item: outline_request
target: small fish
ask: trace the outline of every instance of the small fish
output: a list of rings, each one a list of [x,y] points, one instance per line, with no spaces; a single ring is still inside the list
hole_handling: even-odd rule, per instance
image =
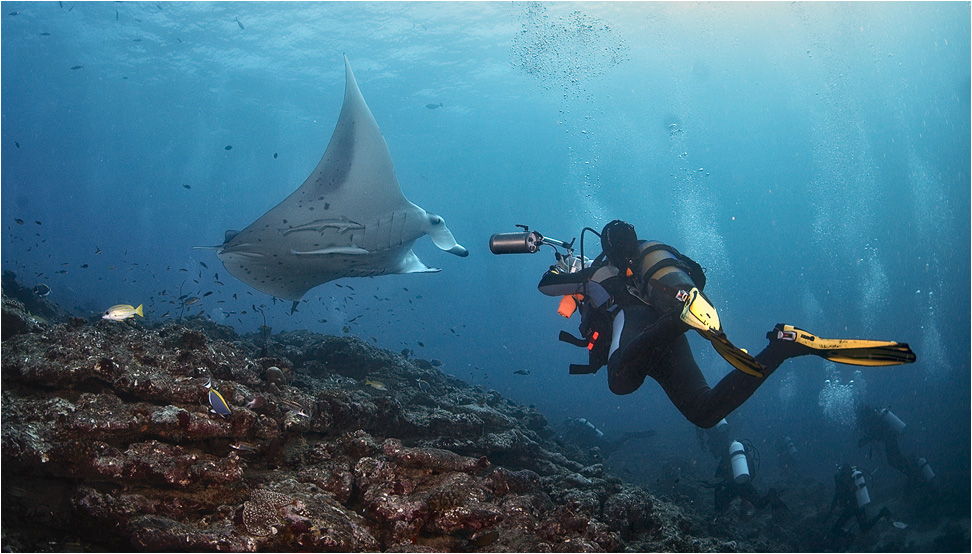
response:
[[[907,529],[908,525],[906,523],[898,521],[893,521],[892,524],[895,527],[902,530]]]
[[[418,346],[423,347],[425,346],[423,342],[422,341],[418,341],[417,344]]]
[[[25,224],[24,220],[20,219],[21,218],[17,218],[13,221],[19,225],[23,225]]]
[[[474,534],[469,540],[470,545],[478,547],[484,547],[489,546],[496,542],[499,538],[499,531],[494,529]]]
[[[370,380],[371,379],[363,381],[366,386],[370,386],[378,390],[384,391],[388,389],[382,382],[378,381]]]
[[[42,223],[38,220],[36,220],[33,222],[37,225],[42,225]]]
[[[209,412],[217,414],[223,417],[230,414],[231,410],[223,397],[216,389],[212,387],[212,380],[210,377],[205,387],[208,391],[208,397],[211,408]]]
[[[252,444],[240,441],[229,444],[230,448],[246,453],[254,453],[258,452],[258,448]]]
[[[51,36],[51,33],[46,32],[42,32],[41,34],[40,32],[40,36]]]
[[[19,149],[20,147],[19,142],[15,141],[14,143],[16,148]]]
[[[200,260],[199,265],[206,269],[208,269],[208,265],[201,261]]]
[[[432,103],[430,103],[426,105],[427,108],[431,110],[443,107],[443,103],[436,104]]]
[[[225,150],[229,151],[230,150],[233,148],[232,145],[226,145],[225,148]]]
[[[161,315],[160,318],[164,318],[169,316],[170,315],[170,311],[169,313],[168,311]]]
[[[129,305],[123,304],[113,306],[110,308],[103,314],[102,319],[117,321],[135,317],[136,313],[139,317],[144,317],[142,303],[136,308]]]
[[[189,297],[184,300],[183,303],[184,306],[190,306],[200,301],[200,297]]]
[[[244,25],[240,22],[238,18],[235,19],[235,20],[238,24],[238,25],[241,30],[245,30],[245,29]]]
[[[204,295],[203,293],[203,297],[206,297],[214,293],[212,292],[214,291],[207,291]]]
[[[276,152],[273,154],[273,158],[276,159],[277,159],[278,155]]]
[[[96,250],[95,254],[101,254],[102,252],[102,250],[96,244]]]
[[[191,189],[191,186],[187,184],[182,184],[183,188],[187,189]]]
[[[49,295],[51,291],[50,287],[47,285],[42,283],[37,285],[32,289],[34,294],[39,297],[45,297]]]
[[[19,15],[20,12],[18,11],[13,11],[15,12],[10,12],[9,15],[14,16]]]
[[[345,325],[342,329],[343,333],[350,333],[351,330],[349,326]]]
[[[80,65],[73,66],[69,69],[74,70],[78,70],[84,67],[84,65],[82,64]]]
[[[431,385],[426,381],[420,378],[416,380],[417,384],[419,388],[422,392],[429,393],[431,390]]]
[[[515,373],[513,374],[526,376],[531,374],[529,370],[522,369],[512,372]]]
[[[297,416],[304,417],[310,417],[303,405],[297,402],[289,400],[283,400],[280,404],[285,410],[294,412]]]
[[[441,367],[443,364],[443,362],[437,359],[433,359],[429,360],[430,364],[434,367]]]
[[[81,264],[79,268],[86,269],[89,267],[89,264]]]
[[[118,10],[114,10],[116,11],[116,21],[120,20],[119,19],[119,14]]]

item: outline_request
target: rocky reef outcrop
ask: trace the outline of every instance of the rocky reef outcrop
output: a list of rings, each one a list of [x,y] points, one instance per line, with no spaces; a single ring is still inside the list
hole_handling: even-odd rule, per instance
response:
[[[231,329],[197,317],[150,327],[140,322],[33,317],[23,304],[3,294],[2,405],[3,548],[7,551],[72,549],[234,551],[727,551],[736,545],[709,537],[683,509],[606,473],[603,466],[567,457],[541,413],[444,373],[427,361],[375,347],[357,338],[328,336],[305,331],[239,336]]]

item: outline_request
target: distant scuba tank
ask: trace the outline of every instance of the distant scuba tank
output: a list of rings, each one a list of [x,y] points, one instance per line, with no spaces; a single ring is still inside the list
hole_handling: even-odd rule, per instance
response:
[[[789,436],[785,436],[783,440],[786,448],[787,452],[792,456],[796,455],[797,451],[794,445],[792,440]]]
[[[933,480],[935,476],[934,472],[924,457],[920,457],[918,460],[919,470],[923,478],[927,483]]]
[[[594,431],[598,438],[603,438],[604,433],[593,424],[584,418],[580,418],[579,421]]]
[[[730,459],[732,472],[735,483],[740,485],[748,483],[751,478],[749,471],[748,462],[743,444],[738,441],[733,441],[729,447]]]
[[[881,411],[881,420],[889,427],[894,430],[895,434],[899,435],[904,431],[906,424],[893,413],[889,407]]]
[[[854,481],[855,490],[856,488],[855,494],[858,507],[863,508],[871,502],[865,480],[864,473],[855,467],[851,475]]]

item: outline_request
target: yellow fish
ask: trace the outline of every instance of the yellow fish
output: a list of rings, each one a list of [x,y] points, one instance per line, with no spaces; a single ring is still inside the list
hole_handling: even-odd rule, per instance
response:
[[[379,390],[387,390],[387,388],[382,382],[370,380],[365,380],[364,384],[372,387]]]
[[[142,303],[136,308],[126,304],[112,306],[103,314],[102,318],[108,320],[119,321],[130,318],[133,318],[136,313],[139,317],[144,317]]]

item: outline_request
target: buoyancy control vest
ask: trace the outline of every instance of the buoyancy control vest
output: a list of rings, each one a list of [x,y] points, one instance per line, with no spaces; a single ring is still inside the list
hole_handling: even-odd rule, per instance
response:
[[[705,277],[701,266],[672,247],[656,241],[643,241],[639,247],[639,255],[623,275],[601,255],[582,271],[568,272],[561,266],[552,266],[543,276],[538,286],[541,292],[550,296],[564,296],[563,302],[573,301],[581,315],[580,338],[565,331],[560,331],[559,340],[589,349],[589,364],[570,364],[570,374],[586,374],[595,373],[608,362],[613,334],[613,323],[618,310],[633,302],[641,302],[651,305],[664,312],[681,307],[674,298],[669,299],[666,291],[660,291],[652,282],[662,283],[668,287],[697,287],[701,290],[705,284]],[[569,318],[573,311],[560,309],[560,313]]]

